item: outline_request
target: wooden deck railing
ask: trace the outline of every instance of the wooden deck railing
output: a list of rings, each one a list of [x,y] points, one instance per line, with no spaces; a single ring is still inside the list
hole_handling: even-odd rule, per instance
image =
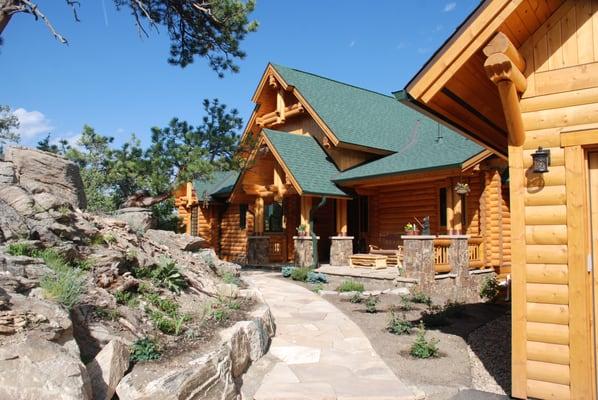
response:
[[[451,272],[451,268],[448,257],[448,250],[451,244],[451,239],[445,238],[439,238],[434,240],[434,260],[435,272],[438,274]],[[484,264],[483,241],[483,237],[471,237],[468,241],[468,249],[469,269],[478,269],[482,268]]]
[[[483,237],[471,237],[468,241],[469,266],[470,269],[481,269],[484,265],[484,258]]]
[[[447,273],[451,271],[451,267],[449,263],[448,254],[448,250],[451,244],[451,239],[434,239],[434,267],[436,273]]]

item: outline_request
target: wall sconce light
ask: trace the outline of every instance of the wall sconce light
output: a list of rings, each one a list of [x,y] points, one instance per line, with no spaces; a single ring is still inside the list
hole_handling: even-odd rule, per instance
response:
[[[544,173],[548,172],[548,167],[550,164],[550,150],[539,147],[536,152],[532,154],[533,162],[533,173]]]

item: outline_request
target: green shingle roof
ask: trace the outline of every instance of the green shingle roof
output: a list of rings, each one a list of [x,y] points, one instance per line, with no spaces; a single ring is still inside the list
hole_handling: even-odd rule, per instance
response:
[[[395,151],[402,149],[409,141],[410,133],[418,120],[429,120],[426,116],[398,102],[394,97],[367,90],[309,73],[278,65],[272,65],[287,83],[295,87],[341,142],[374,148]]]
[[[264,129],[263,132],[269,142],[274,146],[275,150],[282,160],[301,188],[304,194],[336,196],[347,196],[347,194],[340,189],[332,182],[332,178],[337,175],[339,171],[315,139],[312,136],[292,134],[268,129]]]
[[[212,174],[211,180],[200,180],[200,179],[193,181],[193,186],[196,192],[197,197],[201,201],[205,199],[211,200],[217,197],[225,197],[232,192],[235,183],[239,175],[239,171],[217,171]]]
[[[482,147],[462,136],[428,118],[421,116],[421,120],[416,128],[404,136],[410,137],[406,144],[394,154],[385,157],[362,165],[340,173],[333,181],[340,183],[350,180],[379,176],[418,172],[419,171],[461,166],[466,161],[483,151]]]

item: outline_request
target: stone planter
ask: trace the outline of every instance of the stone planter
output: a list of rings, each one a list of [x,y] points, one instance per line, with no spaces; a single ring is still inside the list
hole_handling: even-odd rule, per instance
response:
[[[330,263],[331,266],[345,266],[349,265],[349,258],[353,253],[353,236],[332,236],[331,238]]]

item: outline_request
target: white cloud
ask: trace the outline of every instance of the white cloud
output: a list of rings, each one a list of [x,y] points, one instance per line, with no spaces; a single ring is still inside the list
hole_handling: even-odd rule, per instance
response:
[[[349,47],[354,47],[356,43],[356,42],[357,41],[353,40],[349,43]]]
[[[42,113],[38,111],[28,111],[23,108],[16,108],[13,113],[18,118],[20,126],[17,131],[23,139],[30,139],[35,137],[40,134],[47,134],[55,128],[51,124],[50,120]]]
[[[449,12],[455,9],[456,5],[456,2],[450,2],[446,4],[444,8],[444,12]]]

